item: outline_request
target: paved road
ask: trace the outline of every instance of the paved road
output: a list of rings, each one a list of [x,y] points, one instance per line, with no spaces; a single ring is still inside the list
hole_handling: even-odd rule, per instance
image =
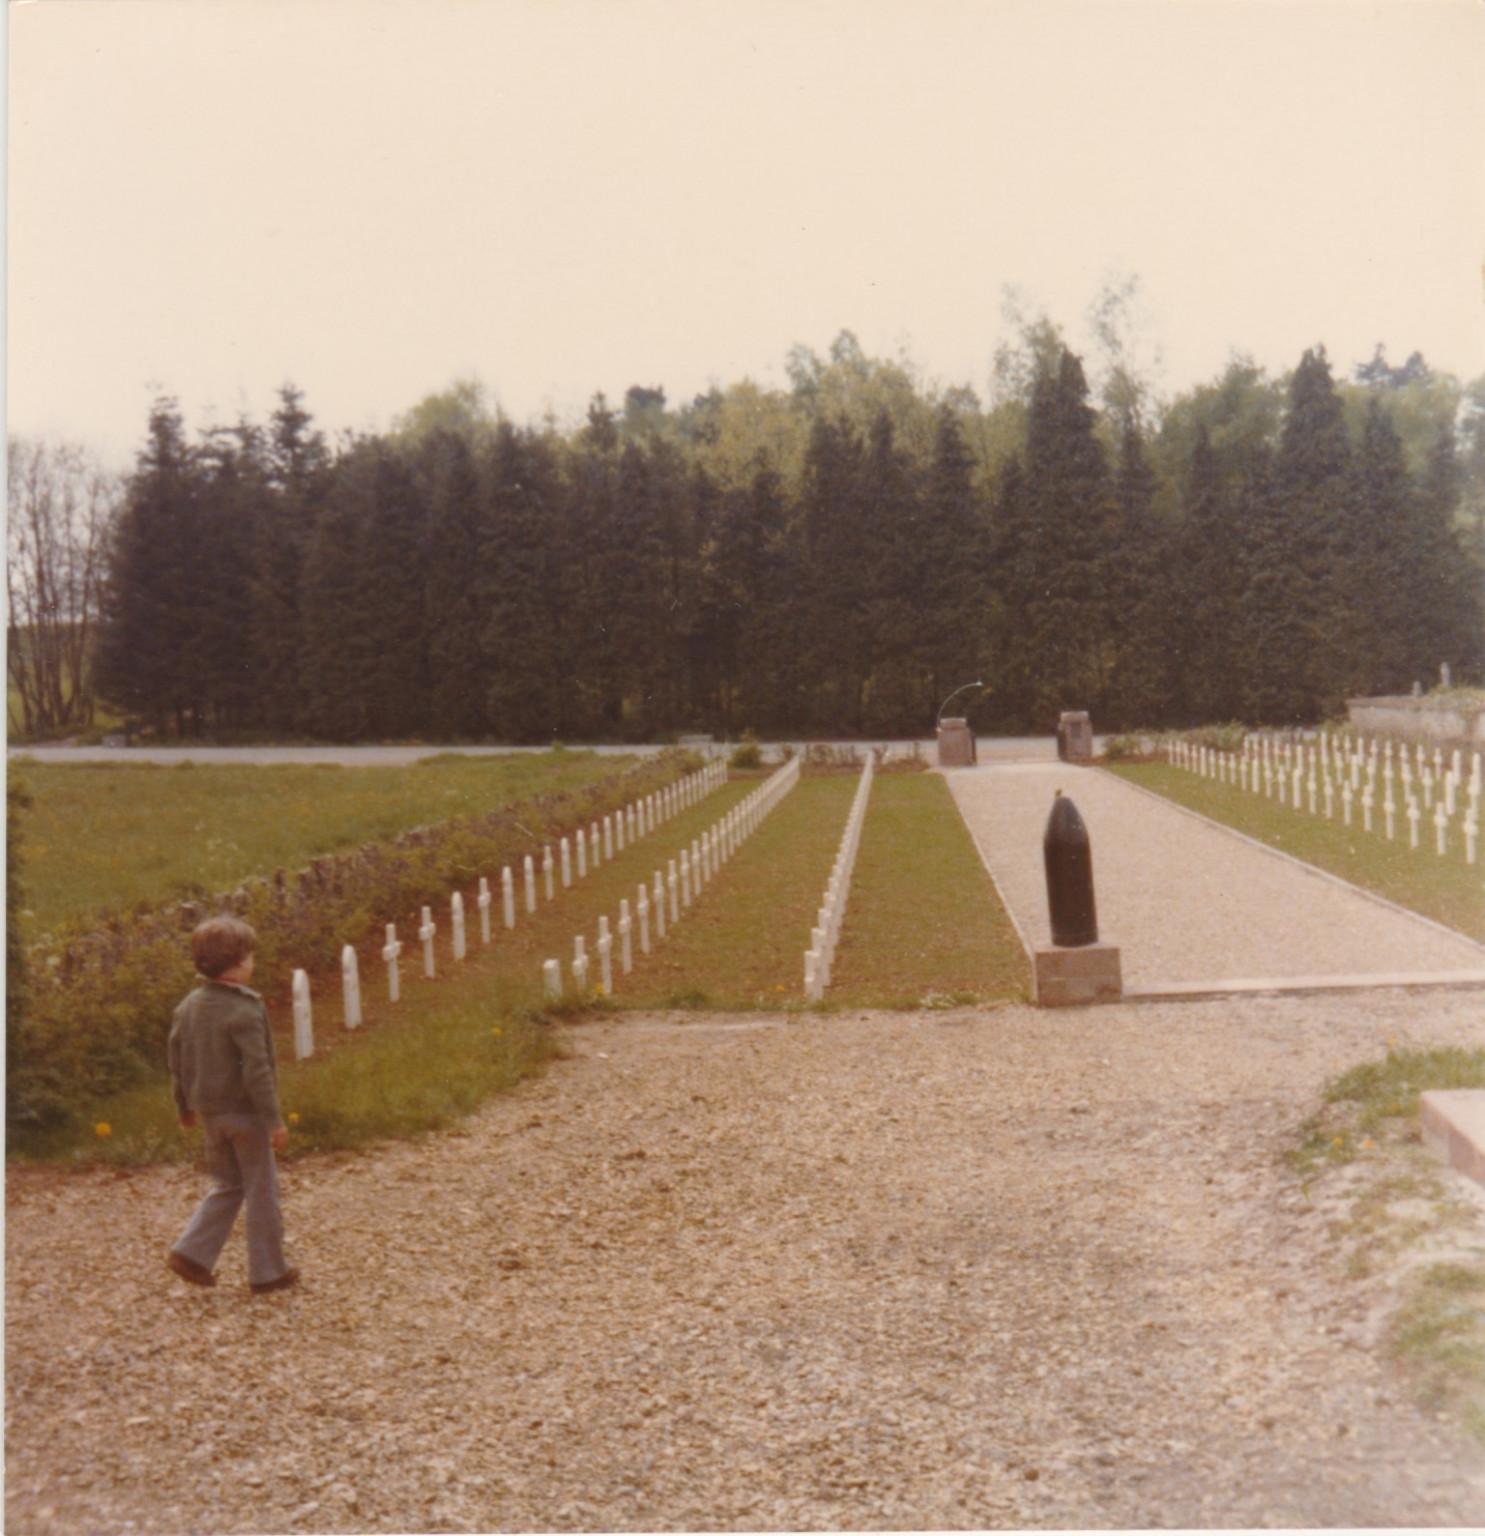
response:
[[[1090,833],[1101,938],[1120,946],[1125,989],[1230,981],[1474,972],[1485,981],[1485,947],[1418,917],[1389,908],[1310,869],[1213,826],[1104,772],[1055,764],[1004,762],[948,773],[947,779],[1018,926],[1036,945],[1050,942],[1042,836],[1056,790],[1072,797]]]
[[[204,746],[160,747],[42,746],[9,748],[10,757],[25,756],[44,763],[149,762],[169,765],[188,760],[198,764],[236,763],[249,764],[337,764],[347,766],[404,766],[436,754],[486,755],[497,752],[541,752],[547,747],[440,745],[428,744],[383,746],[268,746],[218,747]],[[1056,760],[1055,738],[978,738],[981,760]],[[652,753],[664,750],[664,745],[568,744],[571,749],[608,754]],[[911,751],[914,743],[906,741],[855,743],[834,741],[821,744],[833,747],[886,746],[893,754]],[[933,741],[924,738],[917,746],[931,760],[934,750]],[[731,750],[719,743],[714,751]],[[798,751],[805,743],[789,743]]]

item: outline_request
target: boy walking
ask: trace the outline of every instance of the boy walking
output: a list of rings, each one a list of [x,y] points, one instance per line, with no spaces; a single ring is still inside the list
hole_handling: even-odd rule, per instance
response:
[[[198,1285],[216,1285],[214,1267],[241,1208],[245,1206],[250,1289],[256,1294],[292,1287],[300,1276],[285,1260],[275,1152],[286,1144],[288,1134],[279,1109],[273,1044],[262,997],[246,985],[254,970],[256,934],[249,924],[223,915],[200,924],[191,935],[192,955],[204,983],[177,1005],[169,1038],[168,1051],[176,1107],[182,1127],[202,1126],[212,1187],[167,1257],[167,1265],[180,1277]]]

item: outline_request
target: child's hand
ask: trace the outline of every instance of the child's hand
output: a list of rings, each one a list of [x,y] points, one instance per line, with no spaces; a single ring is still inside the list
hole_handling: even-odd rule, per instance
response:
[[[282,1150],[287,1144],[289,1133],[286,1126],[279,1126],[271,1132],[271,1145],[276,1150]]]
[[[179,1123],[182,1128],[188,1130],[195,1128],[197,1124],[197,1116],[194,1112],[189,1111],[179,1117]]]

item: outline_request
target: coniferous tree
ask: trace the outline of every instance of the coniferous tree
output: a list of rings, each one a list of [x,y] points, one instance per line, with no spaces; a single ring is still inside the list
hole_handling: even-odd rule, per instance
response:
[[[253,610],[250,628],[263,719],[270,729],[285,732],[303,728],[305,706],[303,687],[304,618],[301,607],[301,588],[308,545],[327,486],[330,462],[323,438],[302,403],[302,393],[290,384],[279,391],[279,404],[270,421],[266,453],[268,485],[257,514],[251,571]]]
[[[551,444],[502,420],[497,426],[492,453],[480,552],[483,669],[487,678],[485,702],[492,730],[501,738],[525,743],[557,739],[564,733],[563,715],[571,692],[569,661],[562,649],[563,570],[566,552],[559,539],[565,522],[560,475]]]
[[[1276,643],[1283,636],[1289,653],[1273,658],[1294,678],[1285,707],[1286,718],[1301,721],[1335,713],[1342,709],[1351,659],[1364,644],[1345,574],[1348,562],[1357,558],[1363,541],[1353,488],[1351,458],[1341,401],[1335,389],[1324,347],[1306,351],[1292,378],[1273,471],[1276,512],[1287,523],[1283,554],[1295,564],[1295,578],[1279,584],[1297,607],[1297,614],[1275,619],[1271,633]]]
[[[356,601],[363,633],[369,640],[359,685],[367,697],[367,718],[372,735],[384,738],[400,738],[425,734],[430,725],[428,698],[430,680],[424,582],[428,547],[426,506],[405,456],[380,439],[371,445],[369,518],[361,533],[357,573]]]
[[[429,730],[439,739],[471,738],[482,734],[487,726],[486,701],[487,687],[479,596],[486,586],[480,566],[486,547],[481,528],[482,497],[474,454],[467,435],[438,427],[423,438],[416,449],[419,493],[427,509],[427,549],[424,596],[429,688],[427,702]]]
[[[1171,563],[1174,584],[1167,644],[1173,667],[1172,721],[1197,723],[1237,719],[1243,711],[1231,655],[1239,630],[1239,607],[1243,600],[1239,534],[1231,489],[1220,473],[1207,425],[1201,422],[1192,451],[1182,525]]]
[[[194,535],[199,572],[190,592],[181,595],[193,641],[192,659],[197,688],[196,713],[219,727],[244,728],[262,719],[263,679],[258,675],[251,639],[253,623],[253,591],[251,576],[259,535],[257,521],[267,500],[261,433],[246,420],[234,428],[211,432],[197,454],[201,471]]]
[[[1154,512],[1155,477],[1147,459],[1139,426],[1130,418],[1121,434],[1118,466],[1114,480],[1112,525],[1105,531],[1105,565],[1110,600],[1106,605],[1105,645],[1109,656],[1109,686],[1104,700],[1113,724],[1127,728],[1164,722],[1172,706],[1178,662],[1167,646],[1169,613],[1175,587],[1171,574],[1170,543]]]
[[[1031,536],[1032,598],[1024,617],[1037,667],[1031,701],[1038,730],[1052,730],[1061,710],[1092,707],[1106,683],[1109,660],[1105,643],[1107,595],[1100,580],[1105,552],[1101,536],[1110,523],[1108,467],[1103,447],[1095,433],[1095,414],[1087,403],[1088,389],[1080,360],[1063,348],[1055,373],[1042,372],[1034,387],[1028,420],[1025,475]]]
[[[379,445],[369,441],[356,444],[336,461],[308,541],[302,579],[303,651],[301,682],[305,728],[315,736],[347,741],[365,738],[371,732],[371,700],[366,685],[368,664],[382,637],[362,606],[361,563],[374,516]]]
[[[1313,689],[1303,672],[1311,632],[1306,622],[1307,604],[1312,589],[1306,581],[1299,555],[1297,525],[1280,495],[1272,468],[1264,457],[1251,452],[1236,494],[1235,512],[1239,529],[1243,594],[1232,650],[1232,666],[1242,682],[1239,715],[1252,724],[1289,725],[1313,720]]]
[[[996,485],[984,586],[991,598],[988,622],[991,684],[990,712],[1000,727],[1021,732],[1030,726],[1034,707],[1033,686],[1037,668],[1034,638],[1026,618],[1037,599],[1036,543],[1021,457],[1013,453],[1002,466]]]
[[[860,536],[859,517],[864,456],[860,441],[845,419],[815,418],[804,462],[800,498],[807,564],[803,592],[808,618],[803,638],[813,679],[809,711],[821,731],[859,730],[862,693],[866,683],[859,666],[870,645],[865,630],[871,593],[871,553]]]
[[[98,694],[129,714],[149,718],[161,734],[172,724],[178,736],[186,733],[198,695],[198,683],[192,669],[192,610],[186,598],[200,577],[197,537],[200,489],[194,455],[186,443],[179,410],[173,399],[161,398],[151,409],[148,439],[129,482],[110,557],[97,664]]]
[[[974,464],[957,414],[946,405],[938,413],[933,454],[926,474],[920,518],[914,536],[917,552],[915,589],[910,596],[918,611],[921,638],[918,649],[921,673],[927,687],[916,712],[928,721],[949,692],[981,676],[981,641],[987,623],[988,595],[985,584],[989,555],[989,525],[981,510],[974,483]]]

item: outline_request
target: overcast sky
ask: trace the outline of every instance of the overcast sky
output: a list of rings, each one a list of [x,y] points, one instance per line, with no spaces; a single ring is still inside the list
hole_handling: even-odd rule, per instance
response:
[[[1140,276],[1169,391],[1215,376],[1234,347],[1278,373],[1322,341],[1341,371],[1385,341],[1396,363],[1413,349],[1465,379],[1485,374],[1485,5],[1475,0],[1149,0],[43,0],[9,5],[8,418],[11,431],[79,437],[124,463],[139,443],[153,394],[175,393],[191,425],[270,412],[278,384],[293,379],[324,428],[381,428],[424,394],[473,373],[516,419],[577,416],[592,391],[660,384],[676,403],[716,382],[783,383],[787,349],[853,329],[870,353],[907,352],[927,379],[986,389],[1005,284],[1019,284],[1077,337],[1089,299],[1111,271]]]

